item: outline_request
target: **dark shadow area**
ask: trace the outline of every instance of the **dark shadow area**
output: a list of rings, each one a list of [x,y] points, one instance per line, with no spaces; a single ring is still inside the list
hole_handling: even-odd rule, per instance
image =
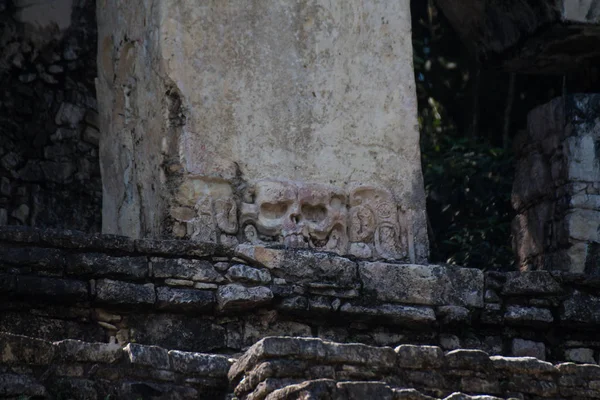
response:
[[[423,167],[427,195],[432,261],[493,270],[513,270],[514,255],[511,246],[511,221],[514,215],[510,200],[514,174],[513,139],[518,132],[526,128],[527,115],[533,108],[561,95],[564,81],[563,76],[520,75],[482,68],[432,0],[411,2],[413,25],[414,63],[417,86]]]
[[[60,0],[49,2],[21,2],[10,0],[0,0],[0,225],[22,225],[99,232],[101,222],[101,184],[98,154],[98,119],[94,80],[96,76],[96,37],[95,0],[78,1]]]

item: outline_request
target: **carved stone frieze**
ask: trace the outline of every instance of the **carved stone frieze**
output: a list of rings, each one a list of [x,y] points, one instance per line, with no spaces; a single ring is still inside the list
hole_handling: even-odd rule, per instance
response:
[[[329,251],[341,254],[351,254],[360,258],[377,258],[396,259],[407,253],[401,249],[400,231],[397,206],[391,193],[385,189],[366,185],[356,185],[348,191],[335,186],[322,184],[269,180],[255,182],[249,189],[241,206],[239,225],[243,231],[243,239],[255,244],[264,243],[279,243],[291,248],[309,248],[321,251]]]
[[[222,183],[213,187],[205,182],[198,186],[203,188],[202,192],[189,191],[188,195],[197,194],[194,207],[187,206],[188,213],[172,213],[175,219],[185,225],[183,236],[197,241],[216,242],[230,246],[245,242],[261,245],[277,245],[291,248],[310,249],[354,256],[363,259],[405,259],[408,255],[406,236],[410,233],[403,226],[403,220],[397,202],[391,192],[384,188],[371,185],[353,184],[343,188],[331,185],[317,183],[277,180],[261,180],[243,185],[244,189],[235,193],[231,186],[224,187]],[[183,219],[176,216],[194,214],[191,218]]]

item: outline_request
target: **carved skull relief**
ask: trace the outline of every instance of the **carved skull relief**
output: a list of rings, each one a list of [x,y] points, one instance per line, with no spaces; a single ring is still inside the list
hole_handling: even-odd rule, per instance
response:
[[[347,247],[347,203],[344,191],[333,186],[318,184],[299,184],[290,182],[265,180],[257,182],[251,190],[248,202],[243,203],[240,221],[247,239],[253,242],[261,239],[276,241],[293,248],[311,248],[345,254]]]

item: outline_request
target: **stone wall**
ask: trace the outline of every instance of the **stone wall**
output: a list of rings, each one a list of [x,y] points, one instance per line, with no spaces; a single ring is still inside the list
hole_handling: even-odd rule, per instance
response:
[[[146,392],[163,399],[176,392],[181,398],[223,398],[234,390],[239,399],[277,399],[319,393],[322,399],[378,397],[396,399],[469,399],[468,395],[488,394],[504,398],[594,398],[598,396],[600,344],[596,336],[600,323],[600,279],[585,274],[559,271],[538,271],[502,273],[443,266],[366,262],[333,254],[245,245],[234,248],[211,243],[170,240],[133,239],[119,236],[2,226],[0,233],[0,344],[0,395],[54,395],[61,392],[80,393],[86,398],[111,394],[133,399]],[[567,362],[556,366],[544,361]],[[230,358],[238,360],[230,370]],[[284,336],[288,338],[264,339],[271,336]]]
[[[513,222],[513,244],[521,269],[547,269],[582,272],[592,275],[598,274],[600,267],[598,256],[600,212],[600,171],[598,154],[600,139],[600,128],[597,117],[600,101],[600,96],[595,94],[579,94],[556,99],[530,112],[528,122],[528,129],[517,138],[515,148],[517,152],[516,173],[512,197],[512,202],[517,214]]]
[[[85,235],[68,232],[6,228],[0,230],[1,287],[0,324],[5,332],[30,335],[52,341],[66,339],[129,342],[197,352],[237,353],[264,337],[273,335],[316,337],[342,342],[359,342],[371,345],[427,344],[440,346],[446,350],[461,348],[481,349],[493,354],[536,357],[556,361],[596,362],[600,354],[596,331],[600,323],[600,282],[586,275],[563,272],[485,273],[479,270],[428,265],[410,265],[357,261],[325,253],[283,250],[243,245],[234,250],[220,245],[183,241],[135,240],[107,235]]]
[[[2,0],[0,4],[0,103],[0,225],[25,225],[43,227],[70,228],[93,232],[100,230],[101,186],[98,153],[99,134],[94,82],[96,74],[96,29],[94,0],[63,0],[32,2],[17,0]]]

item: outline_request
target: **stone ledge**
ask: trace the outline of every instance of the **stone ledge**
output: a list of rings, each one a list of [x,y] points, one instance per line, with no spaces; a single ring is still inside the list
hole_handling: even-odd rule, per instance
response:
[[[378,348],[349,344],[339,344],[318,339],[308,339],[276,337],[260,340],[232,365],[228,375],[239,399],[283,399],[290,396],[326,393],[321,399],[355,398],[420,399],[443,398],[449,399],[492,398],[513,398],[554,397],[560,394],[564,399],[595,398],[600,396],[600,385],[595,384],[600,377],[600,366],[565,363],[556,365],[530,357],[514,357],[490,356],[485,352],[478,350],[456,350],[445,353],[437,346],[401,345],[394,350],[384,347]],[[458,392],[468,393],[472,395],[485,397],[471,397]],[[333,350],[338,357],[329,356]],[[401,392],[405,387],[413,390]],[[342,389],[343,397],[337,397]],[[360,383],[347,381],[364,381]]]
[[[228,357],[221,355],[186,352],[130,343],[123,347],[116,344],[104,343],[92,343],[75,340],[65,340],[54,342],[23,336],[0,332],[0,396],[25,394],[31,396],[55,396],[59,393],[68,393],[76,398],[118,398],[128,394],[140,396],[146,388],[155,388],[158,392],[171,393],[179,393],[185,399],[194,399],[201,393],[206,393],[211,398],[225,398],[228,389],[227,380],[227,372],[232,362]]]
[[[260,340],[235,362],[222,355],[187,352],[131,343],[124,347],[106,343],[90,343],[73,340],[51,342],[24,336],[0,333],[0,379],[2,394],[55,395],[57,390],[68,388],[73,393],[98,396],[136,394],[143,388],[154,388],[161,393],[173,392],[190,399],[201,393],[212,393],[210,398],[225,399],[228,391],[227,376],[239,399],[279,399],[283,395],[317,393],[312,390],[320,384],[330,388],[328,396],[318,398],[335,400],[340,398],[427,399],[441,398],[450,399],[492,399],[504,398],[557,397],[568,399],[597,398],[600,394],[600,366],[565,363],[555,365],[530,357],[514,357],[490,356],[483,351],[462,349],[445,353],[437,346],[401,345],[396,348],[367,346],[360,344],[343,344],[317,339],[286,337],[270,337]],[[103,384],[110,381],[110,388]]]

